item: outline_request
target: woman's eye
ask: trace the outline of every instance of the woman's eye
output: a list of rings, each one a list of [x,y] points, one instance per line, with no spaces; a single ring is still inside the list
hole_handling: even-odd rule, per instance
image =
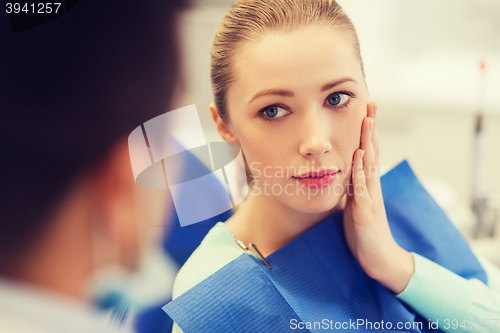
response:
[[[351,96],[345,93],[333,93],[327,97],[327,103],[332,106],[340,106],[348,102],[351,98]]]
[[[274,105],[263,108],[260,112],[265,118],[270,118],[274,119],[282,117],[288,113],[288,111],[282,107]]]

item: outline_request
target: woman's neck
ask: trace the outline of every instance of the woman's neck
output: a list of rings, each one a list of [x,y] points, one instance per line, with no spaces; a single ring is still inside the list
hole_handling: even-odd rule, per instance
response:
[[[346,197],[344,196],[335,207],[328,211],[321,213],[307,213],[296,211],[280,202],[271,196],[257,195],[251,192],[232,217],[226,223],[232,232],[234,236],[248,246],[250,242],[257,246],[262,255],[266,257],[279,249],[306,231],[319,223],[328,217],[344,209]]]

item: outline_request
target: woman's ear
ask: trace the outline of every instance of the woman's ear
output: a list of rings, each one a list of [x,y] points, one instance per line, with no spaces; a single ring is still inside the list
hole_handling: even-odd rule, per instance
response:
[[[217,130],[222,137],[226,142],[228,142],[236,144],[241,147],[241,146],[230,125],[230,124],[224,122],[217,112],[217,109],[214,101],[209,106],[212,116],[213,119],[216,124]]]

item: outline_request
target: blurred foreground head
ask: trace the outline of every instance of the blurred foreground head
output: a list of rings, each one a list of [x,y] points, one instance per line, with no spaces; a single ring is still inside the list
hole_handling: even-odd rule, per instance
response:
[[[130,216],[138,213],[133,206],[137,195],[128,157],[127,135],[140,124],[169,110],[179,81],[180,68],[176,27],[177,12],[185,6],[185,1],[93,0],[81,0],[75,7],[58,18],[38,26],[14,33],[5,14],[0,14],[0,112],[1,116],[0,147],[2,181],[0,199],[1,210],[0,229],[0,275],[14,277],[26,275],[41,250],[51,254],[54,260],[60,257],[89,263],[93,260],[85,252],[96,223],[106,243],[118,239],[121,253],[135,253],[130,244],[137,242]],[[81,267],[81,276],[92,267]],[[53,240],[53,250],[46,239]],[[67,255],[60,252],[67,245]],[[135,261],[132,254],[126,260]],[[54,268],[45,266],[46,271]]]

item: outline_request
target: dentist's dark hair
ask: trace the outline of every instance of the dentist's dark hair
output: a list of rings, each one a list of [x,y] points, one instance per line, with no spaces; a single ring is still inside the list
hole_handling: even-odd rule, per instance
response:
[[[179,80],[179,64],[177,26],[177,12],[188,5],[186,0],[155,0],[151,1],[129,0],[80,0],[76,6],[58,18],[35,27],[17,32],[12,32],[7,15],[0,15],[0,172],[1,176],[0,205],[0,271],[5,271],[17,262],[22,254],[29,251],[29,247],[47,227],[47,218],[81,174],[99,164],[118,141],[126,138],[131,131],[143,122],[168,111]]]

